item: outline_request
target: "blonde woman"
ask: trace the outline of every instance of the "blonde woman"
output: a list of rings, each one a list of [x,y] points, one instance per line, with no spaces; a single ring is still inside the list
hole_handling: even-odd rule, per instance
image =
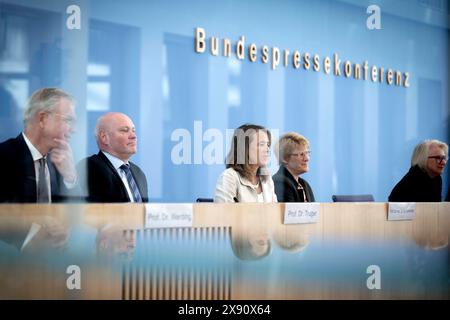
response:
[[[279,202],[314,202],[315,200],[313,192],[308,182],[299,176],[309,171],[310,151],[310,145],[308,140],[301,135],[295,132],[290,132],[285,134],[280,138],[275,147],[276,153],[280,166],[278,172],[272,177],[275,185],[275,190]]]

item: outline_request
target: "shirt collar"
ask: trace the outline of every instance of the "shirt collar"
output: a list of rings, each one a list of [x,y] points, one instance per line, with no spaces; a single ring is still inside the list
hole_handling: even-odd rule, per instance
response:
[[[255,186],[251,181],[246,178],[247,177],[241,176],[238,172],[238,178],[241,184],[249,187],[254,188]],[[261,167],[260,170],[258,177],[261,184],[262,185],[264,184],[264,180],[260,178],[262,177],[261,176],[267,175],[264,173],[269,172],[267,168],[263,167]],[[261,174],[262,173],[264,174]]]
[[[109,152],[102,151],[103,153],[108,159],[112,164],[116,170],[120,170],[118,169],[124,164],[128,165],[126,164],[129,164],[116,157],[108,153]]]
[[[238,178],[240,182],[240,184],[253,188],[254,188],[254,185],[246,178],[242,176],[238,173]]]
[[[297,182],[295,183],[299,183],[299,182],[301,178],[299,177],[300,176],[296,177],[283,165],[281,165],[280,168],[282,169],[283,173],[283,175],[287,177],[291,180]]]
[[[25,133],[22,132],[22,134],[26,144],[29,149],[33,159],[33,161],[36,161],[44,157],[31,142],[26,136]]]

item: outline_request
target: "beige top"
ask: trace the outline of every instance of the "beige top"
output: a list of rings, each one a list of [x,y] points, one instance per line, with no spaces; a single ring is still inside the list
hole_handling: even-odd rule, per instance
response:
[[[243,177],[232,168],[227,168],[219,177],[216,185],[216,189],[214,198],[214,202],[221,202],[234,203],[236,198],[238,202],[260,202],[258,200],[257,187],[252,184],[249,180]],[[266,181],[261,180],[262,194],[264,203],[268,203],[277,202],[277,198],[274,189],[274,184],[271,176],[269,175]]]

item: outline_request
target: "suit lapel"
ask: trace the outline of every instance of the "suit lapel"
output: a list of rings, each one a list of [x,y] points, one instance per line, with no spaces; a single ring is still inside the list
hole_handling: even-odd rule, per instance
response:
[[[107,157],[104,155],[102,151],[99,151],[98,155],[104,162],[107,166],[111,172],[117,179],[121,180],[121,179],[117,171]]]
[[[282,165],[284,177],[285,176],[287,178],[292,189],[295,190],[295,194],[296,202],[301,202],[301,199],[299,193],[298,184],[299,186],[299,181],[297,181],[289,171],[283,166]],[[305,191],[305,196],[306,194],[306,189]],[[304,189],[303,185],[302,183],[302,186]],[[306,200],[305,198],[304,200]]]
[[[23,194],[25,198],[33,202],[37,201],[36,176],[34,164],[32,156],[21,133],[16,139],[17,144],[18,156],[17,160],[18,162],[18,166],[23,172]]]
[[[110,171],[113,175],[113,176],[117,181],[117,185],[120,186],[120,189],[123,195],[124,194],[126,196],[129,201],[130,201],[128,193],[124,185],[120,176],[117,171],[109,160],[104,154],[102,151],[99,151],[98,155],[104,162]]]

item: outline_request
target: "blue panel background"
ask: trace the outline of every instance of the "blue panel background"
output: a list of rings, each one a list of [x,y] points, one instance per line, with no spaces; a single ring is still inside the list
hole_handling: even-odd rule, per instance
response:
[[[0,0],[0,140],[17,135],[22,129],[21,118],[27,97],[36,89],[43,86],[60,86],[73,94],[78,100],[78,129],[73,141],[76,158],[80,159],[97,151],[92,133],[98,116],[105,111],[120,111],[129,114],[136,123],[140,149],[132,159],[142,167],[149,180],[151,200],[159,202],[192,202],[198,197],[212,197],[217,177],[224,168],[224,164],[206,164],[201,154],[211,142],[201,135],[215,129],[222,133],[222,150],[216,150],[221,159],[225,157],[228,144],[226,131],[247,122],[263,124],[277,133],[296,131],[308,137],[312,146],[311,171],[304,176],[312,186],[318,201],[331,201],[331,194],[372,193],[377,201],[386,201],[392,187],[408,170],[412,149],[421,139],[434,138],[449,142],[449,1],[402,0],[392,1],[274,1],[252,0],[206,1],[82,0],[78,1]],[[194,52],[194,29],[203,26],[207,34],[230,39],[234,45],[241,35],[245,35],[246,44],[266,45],[320,55],[320,60],[337,52],[342,61],[388,67],[411,73],[411,87],[405,88],[324,74],[322,69],[318,72],[282,67],[272,71],[269,64],[236,59],[234,54],[229,58]],[[171,158],[172,151],[179,141],[173,141],[172,134],[181,128],[191,135],[191,164],[176,165]],[[378,4],[381,9],[382,30],[369,30],[366,26],[368,4]],[[67,5],[76,4],[81,8],[81,30],[66,29]],[[444,193],[448,190],[449,176],[447,168],[444,177]],[[274,156],[270,170],[276,173],[277,165]],[[203,132],[194,132],[194,126],[201,126]]]

